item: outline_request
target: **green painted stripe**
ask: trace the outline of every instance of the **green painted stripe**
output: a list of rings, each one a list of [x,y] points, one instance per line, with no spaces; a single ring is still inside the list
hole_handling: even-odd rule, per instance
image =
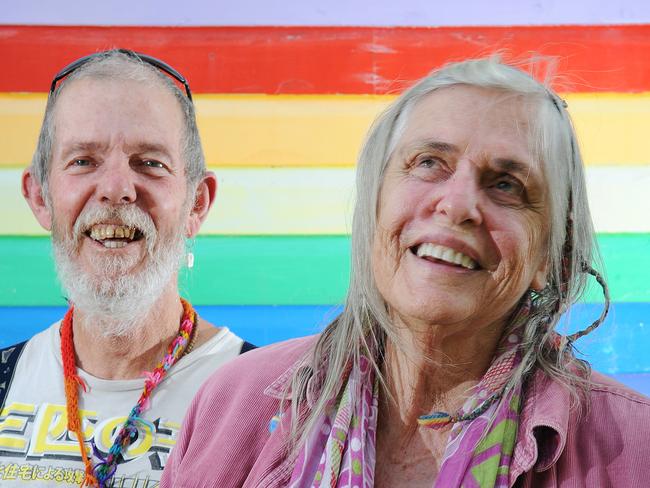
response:
[[[195,303],[201,305],[276,305],[335,304],[341,302],[348,284],[349,268],[349,238],[345,236],[200,236],[195,243],[196,266],[191,272],[183,271],[181,290]],[[0,306],[13,306],[60,305],[64,303],[62,294],[55,284],[55,275],[50,257],[51,251],[49,239],[42,237],[1,237],[0,245]],[[650,284],[644,271],[650,270],[650,234],[611,234],[598,236],[608,271],[607,275],[613,302],[650,302]],[[591,302],[601,301],[601,295],[596,285],[592,286],[587,299]]]

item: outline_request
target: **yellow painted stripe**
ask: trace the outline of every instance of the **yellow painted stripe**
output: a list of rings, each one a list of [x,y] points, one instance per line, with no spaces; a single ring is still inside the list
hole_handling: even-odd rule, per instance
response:
[[[264,167],[275,166],[353,166],[364,135],[373,119],[393,97],[369,95],[196,95],[198,119],[208,163],[212,166]],[[650,153],[645,144],[650,123],[650,93],[634,94],[609,93],[566,94],[570,112],[573,116],[587,165],[650,165]],[[46,99],[44,94],[2,93],[0,97],[0,166],[21,167],[30,162]]]
[[[220,183],[215,205],[202,229],[202,234],[229,235],[338,235],[350,233],[353,198],[354,168],[215,168]],[[600,233],[650,233],[650,192],[650,166],[602,166],[587,168],[588,191],[596,230]],[[37,224],[20,194],[19,187],[21,170],[5,169],[0,172],[0,207],[2,214],[0,221],[0,235],[41,235],[46,234]]]

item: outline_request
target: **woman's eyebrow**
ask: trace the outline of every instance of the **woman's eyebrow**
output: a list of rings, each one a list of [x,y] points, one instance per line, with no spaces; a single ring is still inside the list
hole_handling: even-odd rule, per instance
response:
[[[435,141],[428,141],[420,146],[421,148],[436,151],[447,153],[457,153],[459,149],[455,145],[443,142]]]
[[[517,160],[508,158],[498,158],[493,161],[494,166],[499,170],[503,172],[513,173],[528,176],[533,173],[533,169],[530,164],[527,164]]]
[[[535,170],[535,166],[514,159],[506,158],[498,158],[493,161],[493,167],[499,172],[512,174],[524,182],[527,186],[531,184],[536,186],[539,185],[542,180],[541,176],[538,171]]]

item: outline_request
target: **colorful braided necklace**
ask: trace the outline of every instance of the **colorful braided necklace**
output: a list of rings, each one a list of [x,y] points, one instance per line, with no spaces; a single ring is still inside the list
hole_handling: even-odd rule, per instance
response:
[[[123,452],[136,438],[139,424],[151,429],[151,424],[142,419],[141,414],[149,408],[151,394],[164,378],[169,370],[191,347],[195,334],[197,316],[191,305],[181,297],[183,312],[178,333],[169,345],[165,356],[152,372],[145,372],[145,385],[141,395],[119,431],[111,448],[105,457],[93,446],[94,453],[102,460],[95,467],[88,455],[84,440],[79,412],[79,386],[87,392],[87,386],[83,379],[78,377],[73,340],[73,306],[68,310],[62,322],[61,331],[61,344],[68,423],[68,429],[76,434],[85,468],[85,477],[80,486],[105,488],[115,473]]]
[[[484,376],[476,387],[477,398],[484,399],[471,411],[464,413],[460,410],[454,414],[438,411],[425,415],[420,416],[417,421],[419,425],[430,429],[437,430],[456,423],[472,421],[487,411],[489,407],[503,396],[505,386],[513,370],[520,361],[518,351],[521,338],[516,334],[510,334],[506,340],[507,350],[497,358],[493,362]]]

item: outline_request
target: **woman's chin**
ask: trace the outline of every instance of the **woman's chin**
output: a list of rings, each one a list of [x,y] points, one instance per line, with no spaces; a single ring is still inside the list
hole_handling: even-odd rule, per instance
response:
[[[412,300],[406,303],[397,303],[395,307],[392,307],[393,316],[398,317],[404,325],[416,327],[419,325],[453,326],[471,322],[473,317],[476,316],[476,304],[472,303],[465,303],[465,301],[457,297],[453,299],[450,297],[436,297],[424,298],[417,300]]]

